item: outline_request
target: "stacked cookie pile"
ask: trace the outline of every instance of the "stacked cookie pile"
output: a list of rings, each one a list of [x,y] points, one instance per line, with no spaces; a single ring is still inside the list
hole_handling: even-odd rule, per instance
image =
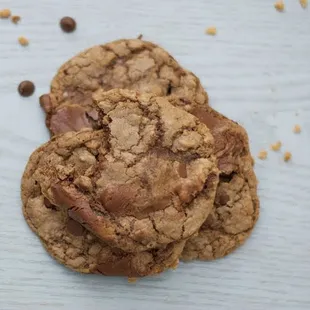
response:
[[[246,132],[242,127],[209,107],[207,95],[196,76],[183,68],[165,51],[154,44],[138,40],[122,40],[91,48],[71,59],[61,67],[52,82],[50,94],[41,96],[40,102],[46,113],[46,123],[53,138],[32,154],[26,167],[22,181],[22,199],[25,219],[50,254],[64,265],[79,272],[136,277],[157,274],[169,268],[175,268],[180,259],[188,261],[194,259],[209,260],[225,256],[242,244],[250,234],[258,218],[259,210],[256,180]]]

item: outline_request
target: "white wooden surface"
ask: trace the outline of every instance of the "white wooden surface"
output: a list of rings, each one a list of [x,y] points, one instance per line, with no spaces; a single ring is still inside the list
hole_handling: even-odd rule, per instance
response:
[[[22,17],[22,22],[17,26],[6,20],[0,20],[0,195],[0,310],[47,309],[115,309],[119,310],[160,309],[226,309],[310,309],[310,145],[310,9],[302,10],[297,0],[285,0],[286,12],[279,13],[273,9],[273,0],[130,0],[39,0],[1,0],[0,7],[7,7]],[[248,130],[254,155],[277,140],[283,141],[283,149],[293,153],[292,163],[284,163],[281,154],[269,153],[268,161],[257,161],[256,170],[260,181],[261,217],[253,236],[241,249],[225,259],[207,263],[182,264],[176,271],[130,284],[124,279],[81,275],[71,272],[53,261],[44,251],[35,235],[30,232],[22,217],[19,186],[21,174],[30,153],[48,138],[43,114],[38,105],[38,95],[48,91],[50,81],[58,67],[67,59],[87,47],[119,38],[135,37],[142,33],[145,39],[160,43],[177,58],[183,66],[197,73],[210,95],[212,106],[244,125]],[[33,80],[37,88],[35,95],[27,99],[20,98],[16,90],[18,82],[25,79]],[[58,27],[58,20],[65,15],[76,17],[79,29],[73,34],[63,34]],[[211,37],[204,35],[205,26],[217,26],[219,36]],[[16,43],[20,34],[30,39],[30,46],[24,49]],[[299,136],[291,133],[295,123],[302,125],[302,132]]]

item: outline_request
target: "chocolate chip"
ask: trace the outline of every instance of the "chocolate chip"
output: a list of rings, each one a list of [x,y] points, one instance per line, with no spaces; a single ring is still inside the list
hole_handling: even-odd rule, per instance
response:
[[[66,16],[67,17],[63,17],[60,21],[60,26],[63,31],[68,33],[73,32],[76,28],[76,22],[73,18]]]
[[[184,162],[180,162],[179,164],[178,171],[180,177],[183,178],[187,178],[187,166]]]
[[[143,34],[140,34],[137,38],[137,39],[142,40],[143,36]]]
[[[216,126],[218,125],[219,121],[216,117],[206,110],[201,108],[193,108],[195,109],[191,110],[191,114],[192,114],[195,116],[210,129],[212,129]]]
[[[45,95],[41,95],[39,99],[40,105],[44,110],[46,113],[50,112],[52,107],[50,97],[48,94],[43,94]]]
[[[32,95],[34,93],[35,89],[35,85],[30,81],[26,80],[22,82],[21,82],[18,87],[18,91],[20,95],[24,97],[28,97]]]
[[[70,218],[69,218],[67,222],[67,229],[71,234],[75,236],[79,236],[83,235],[84,231],[84,227],[81,224],[74,220]]]

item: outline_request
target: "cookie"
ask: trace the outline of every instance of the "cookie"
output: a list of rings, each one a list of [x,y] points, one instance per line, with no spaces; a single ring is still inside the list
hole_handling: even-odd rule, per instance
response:
[[[125,90],[114,90],[97,94],[98,122],[103,129],[95,132],[88,130],[76,133],[72,132],[54,137],[44,148],[45,154],[41,158],[34,173],[34,178],[40,185],[43,195],[51,202],[111,246],[119,248],[127,252],[137,252],[160,247],[169,243],[186,239],[195,233],[203,223],[212,209],[218,177],[218,171],[213,153],[213,138],[207,127],[199,122],[197,118],[181,109],[172,106],[166,98],[145,94],[140,95],[133,91]]]
[[[46,123],[52,134],[58,134],[71,129],[76,131],[80,129],[79,124],[84,126],[91,127],[95,116],[89,113],[92,93],[98,89],[109,90],[116,88],[121,88],[135,90],[146,93],[151,93],[161,96],[176,96],[203,104],[208,104],[208,98],[198,78],[193,74],[185,70],[164,50],[155,44],[137,39],[127,40],[123,39],[103,45],[95,46],[77,55],[64,64],[53,79],[49,96],[45,96],[41,103],[46,113]],[[63,123],[70,122],[70,117],[81,118],[82,122],[74,122],[74,127],[70,129],[70,125],[59,127],[55,126],[54,122],[60,123],[59,117]],[[72,104],[79,106],[75,113],[65,113],[62,109]]]
[[[51,204],[42,194],[40,186],[35,179],[34,174],[41,159],[46,154],[45,150],[48,144],[36,150],[30,158],[24,173],[22,181],[22,191],[23,211],[25,219],[32,230],[39,236],[42,243],[50,255],[56,259],[60,263],[73,270],[84,273],[98,273],[110,276],[116,276],[139,277],[160,273],[168,268],[173,268],[177,265],[179,257],[184,246],[185,241],[175,242],[157,249],[136,253],[126,253],[119,249],[110,247],[90,232],[77,222],[70,218],[56,206]]]
[[[230,253],[245,242],[251,233],[259,216],[259,201],[257,195],[257,182],[253,167],[246,131],[240,126],[209,107],[195,103],[176,100],[175,105],[179,106],[198,117],[210,129],[215,141],[215,153],[218,159],[218,167],[220,171],[220,178],[218,186],[213,210],[201,228],[198,235],[194,236],[188,240],[181,256],[183,260],[190,260],[194,259],[209,260],[222,257]]]

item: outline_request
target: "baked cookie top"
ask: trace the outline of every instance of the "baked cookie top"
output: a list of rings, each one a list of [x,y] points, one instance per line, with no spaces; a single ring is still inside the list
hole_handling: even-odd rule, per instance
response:
[[[160,47],[152,43],[136,39],[129,40],[123,39],[103,45],[95,46],[75,56],[64,64],[58,71],[51,84],[51,88],[49,96],[45,96],[41,103],[46,113],[46,123],[52,134],[56,134],[66,131],[66,126],[60,128],[53,126],[54,116],[60,110],[64,107],[72,104],[80,106],[79,113],[76,109],[74,115],[69,113],[69,117],[77,117],[76,113],[85,117],[84,121],[80,125],[91,127],[93,114],[87,114],[91,109],[92,102],[91,97],[93,92],[99,89],[108,90],[119,88],[135,90],[146,93],[152,93],[159,96],[176,96],[185,100],[191,100],[203,104],[208,104],[208,98],[206,93],[200,83],[199,79],[192,73],[182,68],[170,54]],[[81,129],[78,122],[74,122],[74,126],[71,130],[77,130]],[[63,117],[62,123],[69,119]]]
[[[209,107],[196,105],[188,102],[183,105],[184,109],[199,117],[200,121],[207,125],[213,135],[215,143],[215,154],[218,160],[218,167],[220,171],[219,184],[217,189],[214,207],[203,226],[201,228],[198,235],[193,237],[188,241],[182,254],[182,259],[189,260],[197,258],[207,260],[223,257],[231,252],[243,243],[249,236],[259,216],[259,201],[257,195],[257,180],[253,168],[253,164],[249,148],[248,138],[245,130],[240,126]],[[179,100],[176,105],[182,104]]]
[[[76,271],[84,273],[100,273],[109,276],[117,276],[138,277],[156,274],[161,272],[168,268],[173,268],[177,265],[179,257],[186,241],[174,242],[160,248],[136,253],[126,253],[119,249],[111,247],[87,230],[80,224],[72,219],[60,208],[50,203],[48,199],[43,196],[40,186],[35,177],[35,172],[43,156],[46,156],[45,145],[34,152],[31,156],[25,170],[22,181],[22,192],[23,210],[24,216],[29,226],[40,238],[43,245],[51,256],[64,265]]]
[[[99,122],[102,130],[96,131],[87,130],[79,132],[71,132],[55,137],[43,147],[44,156],[41,157],[34,172],[34,178],[40,186],[43,194],[51,203],[68,212],[69,216],[79,222],[109,244],[128,252],[136,252],[158,247],[171,242],[186,239],[195,233],[205,220],[212,208],[218,177],[218,171],[213,153],[213,139],[207,127],[199,122],[197,118],[181,109],[172,106],[167,99],[146,94],[140,95],[136,92],[127,90],[114,90],[107,92],[98,92],[96,96]]]

